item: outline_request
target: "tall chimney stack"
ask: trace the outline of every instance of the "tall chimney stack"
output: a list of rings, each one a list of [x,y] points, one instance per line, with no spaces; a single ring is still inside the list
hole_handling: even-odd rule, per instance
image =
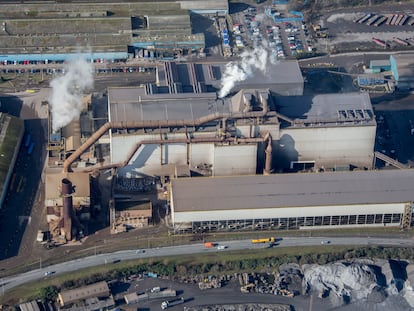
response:
[[[72,239],[72,222],[73,204],[72,197],[73,189],[71,181],[66,178],[65,178],[63,179],[62,180],[62,186],[63,208],[63,212],[62,210],[63,218],[63,228],[65,237],[68,242]]]

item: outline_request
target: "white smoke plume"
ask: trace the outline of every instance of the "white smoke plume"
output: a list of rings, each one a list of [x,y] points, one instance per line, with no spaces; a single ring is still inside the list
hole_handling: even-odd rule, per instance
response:
[[[78,119],[82,110],[82,100],[84,93],[92,88],[94,83],[93,74],[93,65],[80,57],[71,60],[67,62],[64,69],[66,73],[53,79],[50,83],[52,90],[49,100],[50,107],[52,115],[52,126],[53,132],[57,132],[61,128],[73,121]]]
[[[254,46],[253,50],[247,50],[243,51],[240,55],[240,60],[233,62],[227,63],[221,81],[221,88],[218,95],[220,99],[227,96],[236,84],[238,82],[243,81],[253,76],[254,71],[258,70],[266,74],[266,69],[269,61],[274,64],[276,60],[274,56],[269,52],[267,42],[265,42],[261,45]]]

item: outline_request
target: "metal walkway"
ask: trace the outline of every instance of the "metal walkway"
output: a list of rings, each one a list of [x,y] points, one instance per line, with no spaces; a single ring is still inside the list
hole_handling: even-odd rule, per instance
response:
[[[410,168],[409,166],[398,161],[384,154],[377,151],[375,152],[374,153],[374,160],[377,159],[379,159],[391,165],[400,169],[406,169]]]

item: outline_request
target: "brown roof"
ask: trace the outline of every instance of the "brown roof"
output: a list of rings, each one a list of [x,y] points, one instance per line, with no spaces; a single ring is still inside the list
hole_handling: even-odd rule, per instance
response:
[[[77,301],[82,300],[93,297],[106,297],[110,295],[110,291],[108,286],[106,282],[102,280],[102,282],[95,283],[91,285],[71,290],[63,291],[58,294],[58,301],[62,307]]]
[[[45,198],[46,200],[60,198],[61,196],[61,189],[62,179],[66,178],[70,180],[75,188],[75,193],[72,195],[75,197],[90,197],[90,190],[89,173],[75,172],[62,173],[64,172],[54,173],[46,172],[46,178],[45,185],[46,183]]]

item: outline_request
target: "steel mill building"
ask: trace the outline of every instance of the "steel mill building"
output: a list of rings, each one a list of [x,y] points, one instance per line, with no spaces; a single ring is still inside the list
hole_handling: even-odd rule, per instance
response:
[[[118,177],[168,176],[189,176],[193,175],[220,176],[293,171],[310,169],[335,170],[353,167],[371,168],[373,164],[376,123],[369,96],[365,93],[329,94],[310,96],[283,96],[276,91],[280,78],[262,88],[260,78],[255,84],[253,79],[242,89],[224,98],[218,98],[217,93],[208,90],[217,90],[217,80],[202,78],[212,71],[216,77],[221,76],[220,66],[210,66],[201,68],[196,64],[187,64],[183,70],[168,62],[160,75],[167,77],[165,83],[135,87],[112,87],[108,89],[108,122],[97,131],[76,151],[64,161],[64,170],[68,171],[81,154],[98,141],[107,141],[110,147],[110,165],[118,168]],[[303,79],[296,63],[288,62],[296,78],[284,88],[288,93],[301,95],[303,89]],[[282,62],[269,69],[274,72],[287,67]],[[187,80],[182,72],[190,74]]]
[[[407,228],[413,225],[412,215],[414,198],[414,170],[385,170],[381,171],[331,172],[292,174],[276,174],[268,176],[236,176],[216,178],[179,178],[172,181],[170,195],[172,226],[176,232],[195,232],[241,230],[297,229],[316,228],[348,228],[358,226],[400,226]]]
[[[203,32],[194,32],[191,23],[191,14],[206,14],[222,16],[228,13],[228,0],[218,0],[193,1],[185,0],[161,0],[156,2],[151,1],[90,3],[86,2],[62,2],[50,3],[46,2],[16,3],[9,2],[0,4],[0,20],[2,27],[0,31],[0,36],[2,44],[0,48],[0,62],[10,64],[21,64],[59,62],[67,60],[81,54],[89,60],[99,62],[124,60],[135,57],[152,58],[169,58],[205,48],[205,38]],[[84,51],[80,51],[80,47],[89,47]]]
[[[376,124],[369,97],[367,93],[333,94],[287,98],[272,96],[268,89],[244,89],[232,96],[220,99],[213,93],[146,94],[144,88],[110,88],[108,94],[109,121],[106,127],[110,134],[111,163],[118,164],[118,175],[123,176],[172,176],[177,166],[184,167],[191,172],[203,175],[214,176],[242,175],[276,171],[281,172],[311,169],[335,170],[349,166],[371,168],[373,164]]]
[[[158,73],[159,79],[158,84],[149,84],[136,87],[110,87],[107,93],[108,120],[77,148],[73,149],[59,164],[63,164],[63,175],[56,177],[62,179],[73,171],[87,174],[95,169],[116,168],[116,190],[126,191],[134,189],[142,193],[150,191],[160,179],[163,186],[168,180],[172,180],[172,191],[164,190],[167,198],[170,194],[172,220],[177,231],[184,224],[186,230],[198,230],[205,222],[222,220],[208,210],[201,212],[203,206],[189,213],[177,185],[187,177],[204,176],[208,179],[189,179],[195,184],[216,180],[224,181],[233,176],[234,180],[242,180],[246,175],[246,183],[253,182],[252,187],[260,195],[262,187],[253,187],[257,183],[269,184],[264,189],[277,191],[277,183],[286,178],[301,178],[306,175],[277,175],[272,173],[301,172],[325,172],[328,177],[335,171],[356,169],[369,170],[373,168],[375,155],[374,150],[376,122],[368,93],[324,94],[303,97],[303,79],[300,74],[291,73],[291,77],[298,76],[285,86],[286,93],[278,92],[276,80],[261,88],[261,80],[246,82],[243,89],[236,89],[223,99],[217,96],[217,84],[224,68],[219,65],[178,64],[168,63]],[[132,215],[126,222],[117,220],[117,215],[131,214],[134,208],[124,211],[118,210],[116,198],[111,213],[111,229],[115,232],[122,231],[125,225],[139,227],[148,224],[153,206],[150,201],[144,213]],[[109,157],[102,162],[91,165],[92,152],[85,153],[97,144],[109,146]],[[279,208],[278,213],[259,217],[270,226],[274,219],[293,218],[299,210]],[[310,217],[342,216],[339,214],[326,214],[324,209],[313,209],[309,207]],[[278,202],[265,207],[258,199],[257,206],[249,206],[256,210],[279,207]],[[280,219],[277,228],[296,228],[291,219],[283,224]],[[397,217],[389,221],[388,213],[384,213],[384,223],[396,224]],[[59,218],[55,218],[61,231],[65,229]],[[318,218],[314,218],[312,226],[320,226]],[[300,182],[292,192],[302,191]],[[353,225],[353,218],[348,217],[347,225]],[[209,213],[209,218],[196,218]],[[296,64],[288,64],[292,68],[298,68]],[[310,177],[326,176],[321,173]],[[306,205],[297,205],[301,210]],[[210,179],[219,176],[224,179]],[[257,176],[253,178],[255,174],[271,176]],[[333,217],[329,224],[336,221]],[[356,224],[364,224],[358,220]]]

